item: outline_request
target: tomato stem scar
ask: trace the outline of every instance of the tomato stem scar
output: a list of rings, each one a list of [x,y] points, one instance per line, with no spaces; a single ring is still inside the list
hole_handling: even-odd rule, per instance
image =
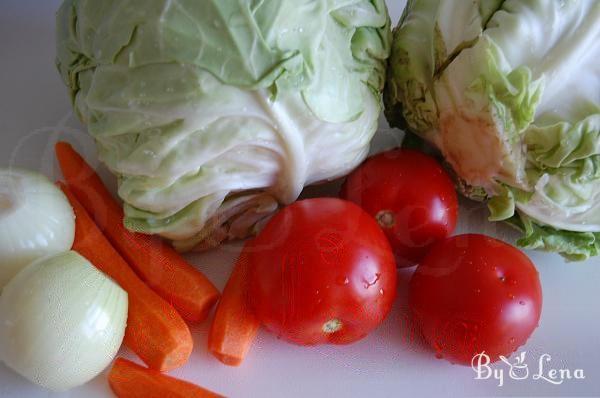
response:
[[[323,325],[322,329],[324,333],[329,334],[335,333],[341,329],[343,325],[341,321],[338,319],[332,319],[323,324]]]
[[[383,228],[390,228],[394,226],[396,222],[395,216],[393,211],[389,210],[382,210],[377,213],[375,217],[379,225]]]

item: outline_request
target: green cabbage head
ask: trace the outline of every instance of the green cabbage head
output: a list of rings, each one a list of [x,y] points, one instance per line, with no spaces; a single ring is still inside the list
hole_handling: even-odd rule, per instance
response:
[[[97,143],[100,158],[118,177],[118,193],[125,203],[125,225],[132,230],[170,238],[181,250],[214,245],[228,239],[244,237],[254,232],[280,205],[294,201],[305,185],[344,176],[365,158],[381,109],[381,97],[391,36],[385,0],[65,0],[57,15],[57,66],[70,92],[75,110]]]
[[[408,128],[436,145],[471,194],[489,199],[492,220],[506,220],[523,231],[521,246],[559,252],[569,259],[580,260],[600,253],[600,0],[409,0],[399,25],[394,32],[385,99],[387,117],[391,124]]]

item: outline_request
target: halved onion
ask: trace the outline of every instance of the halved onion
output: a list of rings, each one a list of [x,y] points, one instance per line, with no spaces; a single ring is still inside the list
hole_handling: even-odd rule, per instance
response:
[[[75,229],[74,216],[73,211],[64,194],[44,176],[35,172],[19,169],[0,169],[0,289],[15,275],[24,267],[35,259],[69,250],[73,244]]]
[[[79,254],[70,251],[35,261],[23,269],[5,286],[0,297],[0,358],[8,366],[29,380],[46,388],[61,391],[86,383],[105,369],[115,357],[124,337],[128,305],[127,293]]]

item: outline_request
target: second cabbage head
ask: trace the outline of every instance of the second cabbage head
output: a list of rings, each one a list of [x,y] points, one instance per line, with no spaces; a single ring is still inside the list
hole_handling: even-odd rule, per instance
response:
[[[507,220],[523,231],[521,246],[559,252],[568,258],[577,260],[600,254],[600,2],[593,0],[410,0],[394,36],[386,93],[386,113],[391,124],[407,127],[437,146],[465,186],[469,196],[489,199],[492,220]]]
[[[134,231],[159,234],[171,240],[182,250],[217,244],[227,239],[247,236],[281,204],[293,202],[305,185],[345,175],[365,158],[381,109],[380,99],[390,42],[389,19],[384,0],[275,0],[253,1],[219,0],[65,0],[57,16],[57,64],[63,80],[69,88],[75,109],[97,142],[100,159],[119,177],[119,195],[125,202],[125,225]]]

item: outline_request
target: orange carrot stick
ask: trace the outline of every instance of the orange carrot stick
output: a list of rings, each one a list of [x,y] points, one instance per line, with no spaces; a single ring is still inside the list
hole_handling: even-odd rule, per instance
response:
[[[73,249],[85,257],[100,270],[112,278],[128,293],[129,303],[127,326],[124,340],[125,344],[137,354],[149,367],[163,371],[174,369],[186,363],[191,353],[193,346],[193,341],[188,326],[175,309],[154,292],[141,280],[116,251],[98,228],[74,195],[65,184],[59,183],[60,187],[67,196],[74,210],[76,218],[76,231]]]
[[[114,393],[120,398],[217,398],[222,396],[188,382],[171,377],[149,369],[144,368],[132,362],[122,358],[117,358],[108,376],[109,383]]]
[[[123,209],[106,188],[97,174],[73,148],[69,143],[59,142],[56,146],[56,153],[63,175],[74,194],[117,250],[143,280],[162,297],[176,308],[183,318],[191,322],[200,322],[206,318],[210,310],[219,298],[219,292],[211,282],[198,270],[185,261],[175,250],[158,237],[130,232],[123,225]]]
[[[239,366],[247,354],[257,334],[260,324],[248,304],[247,297],[248,293],[247,284],[250,265],[247,259],[247,252],[252,244],[248,241],[238,259],[222,294],[221,299],[217,307],[215,316],[209,332],[208,347],[211,353],[224,364],[231,366]]]

